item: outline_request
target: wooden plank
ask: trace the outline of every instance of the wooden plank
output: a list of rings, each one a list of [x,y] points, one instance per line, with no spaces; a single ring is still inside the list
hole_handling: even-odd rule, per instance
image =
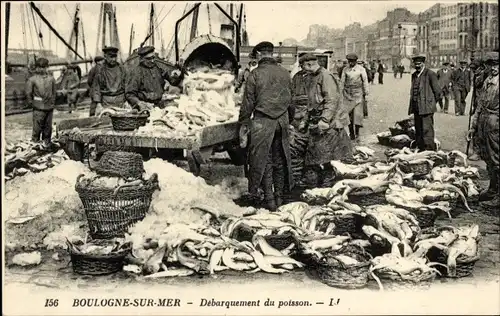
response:
[[[103,118],[95,117],[86,117],[88,118],[83,118],[63,120],[58,123],[57,125],[57,129],[61,131],[62,130],[68,130],[72,129],[76,127],[81,128],[89,128],[97,124],[104,125],[104,124],[108,125],[111,124],[111,119],[108,117],[101,117]]]
[[[206,147],[215,145],[238,139],[239,135],[238,126],[240,125],[236,122],[232,122],[228,123],[221,124],[205,127],[202,131],[201,138],[201,142],[200,147]]]

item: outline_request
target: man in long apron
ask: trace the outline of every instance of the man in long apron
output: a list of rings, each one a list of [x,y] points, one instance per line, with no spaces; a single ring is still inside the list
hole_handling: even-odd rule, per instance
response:
[[[330,161],[333,160],[339,160],[352,159],[352,148],[350,140],[345,129],[349,123],[349,112],[342,107],[340,89],[338,79],[330,72],[318,64],[317,57],[313,54],[309,53],[303,56],[304,68],[309,73],[308,86],[308,110],[307,119],[301,123],[300,130],[307,130],[309,134],[309,138],[305,160],[305,165],[307,169],[305,176],[305,181],[308,186],[319,187],[327,187],[333,185],[334,173]]]
[[[368,94],[368,80],[366,72],[362,66],[357,64],[358,55],[354,54],[348,54],[346,57],[348,61],[348,67],[344,68],[340,83],[340,90],[343,96],[343,102],[346,109],[349,113],[350,118],[349,131],[351,140],[356,140],[359,136],[359,131],[363,124],[364,115],[363,104],[364,99]]]
[[[285,191],[289,191],[293,185],[291,166],[289,140],[289,114],[291,102],[291,83],[290,76],[287,70],[278,65],[272,56],[274,47],[271,42],[262,42],[255,46],[254,51],[258,59],[258,67],[249,74],[240,111],[239,120],[242,129],[250,130],[248,149],[249,167],[249,192],[254,203],[258,204],[259,200],[258,191],[262,184],[264,192],[265,207],[273,212],[281,205]]]
[[[125,102],[125,68],[117,62],[117,58],[118,48],[112,47],[105,47],[103,50],[105,62],[98,71],[96,77],[93,82],[93,95],[92,100],[96,103],[98,108],[117,107],[123,107]]]
[[[500,180],[499,159],[499,76],[499,56],[498,52],[492,52],[487,54],[485,62],[488,69],[488,75],[478,96],[478,106],[472,119],[472,126],[468,136],[475,135],[476,141],[480,150],[480,156],[485,161],[490,180],[488,188],[480,193],[479,199],[485,205],[491,207],[495,207],[497,211],[500,204],[499,195]]]

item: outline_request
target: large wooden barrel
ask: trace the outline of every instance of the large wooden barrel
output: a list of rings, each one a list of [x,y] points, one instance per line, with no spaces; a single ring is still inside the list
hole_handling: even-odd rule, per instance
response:
[[[187,69],[192,67],[216,65],[225,66],[226,69],[235,71],[238,67],[238,62],[232,50],[228,44],[227,41],[219,37],[211,35],[203,35],[193,39],[193,40],[186,45],[182,52],[180,57],[183,61],[183,66]]]

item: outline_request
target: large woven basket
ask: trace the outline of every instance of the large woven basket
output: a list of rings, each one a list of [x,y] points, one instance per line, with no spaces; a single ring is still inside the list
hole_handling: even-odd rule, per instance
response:
[[[433,167],[431,164],[426,161],[423,161],[419,163],[413,163],[405,161],[401,161],[400,164],[401,171],[408,174],[408,173],[412,173],[416,176],[423,176],[429,174]]]
[[[384,146],[389,146],[391,145],[390,140],[392,136],[390,135],[377,135],[378,143]]]
[[[412,211],[412,214],[414,214],[419,224],[419,227],[423,229],[424,228],[428,228],[433,227],[438,216],[438,214],[435,210],[426,208],[422,208],[424,209],[420,209],[417,211]]]
[[[110,115],[111,120],[112,124],[114,130],[119,131],[132,131],[142,126],[146,125],[147,121],[150,115],[146,113],[135,114],[129,113],[123,114],[114,114]]]
[[[414,120],[412,118],[408,118],[408,119],[401,120],[396,122],[396,125],[399,125],[402,129],[407,130],[414,126]]]
[[[333,221],[335,225],[333,232],[334,235],[342,235],[347,233],[352,234],[356,232],[357,222],[357,216],[354,214],[346,214],[344,215],[335,215]]]
[[[98,174],[113,177],[133,178],[137,179],[141,177],[144,172],[144,167],[142,157],[140,154],[130,152],[120,151],[108,151],[104,152],[98,164],[93,168]]]
[[[479,254],[473,257],[470,257],[462,254],[457,257],[456,262],[456,272],[455,276],[451,276],[446,268],[442,266],[437,265],[436,268],[441,274],[443,277],[456,278],[461,278],[469,276],[472,274],[476,263],[480,258]],[[434,247],[430,249],[427,255],[430,261],[440,263],[447,266],[447,261],[448,257],[444,250],[438,249]]]
[[[370,273],[370,278],[375,279],[372,274],[376,274],[382,284],[383,288],[387,289],[396,290],[406,290],[418,288],[422,289],[430,287],[437,274],[435,271],[430,271],[420,274],[402,277],[398,274],[391,271],[382,271],[384,272],[374,273],[375,272]]]
[[[142,186],[126,187],[119,190],[115,193],[115,189],[96,187],[91,186],[87,187],[80,182],[81,174],[77,179],[75,188],[83,204],[89,226],[91,237],[97,239],[104,239],[116,237],[122,237],[129,227],[144,218],[149,209],[154,191],[159,189],[158,179],[157,174],[153,174]]]
[[[72,245],[71,242],[67,241],[69,251],[73,270],[75,273],[83,275],[106,275],[118,272],[124,267],[124,260],[127,255],[131,253],[132,247],[131,243],[122,244],[118,250],[118,251],[107,254],[85,254],[81,252]]]
[[[361,248],[350,246],[346,246],[339,250],[338,252],[325,254],[320,260],[317,256],[312,256],[309,265],[305,265],[308,272],[319,278],[320,281],[328,286],[345,289],[357,289],[365,287],[368,282],[368,278],[371,256]],[[347,266],[333,256],[345,254],[355,258],[360,262],[359,264]]]

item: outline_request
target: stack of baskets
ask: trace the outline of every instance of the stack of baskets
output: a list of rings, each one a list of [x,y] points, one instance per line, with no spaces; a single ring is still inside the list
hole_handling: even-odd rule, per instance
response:
[[[92,238],[97,240],[123,237],[128,228],[144,218],[150,207],[154,191],[159,189],[158,177],[155,173],[147,180],[142,180],[144,167],[141,154],[117,151],[107,151],[103,155],[96,166],[92,167],[98,175],[106,177],[117,177],[123,179],[125,184],[114,188],[91,185],[86,181],[81,180],[82,174],[77,179],[75,188],[83,204],[89,227],[89,233]],[[123,251],[91,259],[88,255],[76,252],[70,247],[70,252],[72,259],[81,260],[99,261],[99,258],[107,262],[115,262],[118,257],[124,258]],[[73,262],[74,271],[78,273],[83,272],[74,268],[78,266]],[[93,270],[91,274],[99,274],[99,268],[97,272]],[[128,248],[124,248],[125,253],[131,250]]]

